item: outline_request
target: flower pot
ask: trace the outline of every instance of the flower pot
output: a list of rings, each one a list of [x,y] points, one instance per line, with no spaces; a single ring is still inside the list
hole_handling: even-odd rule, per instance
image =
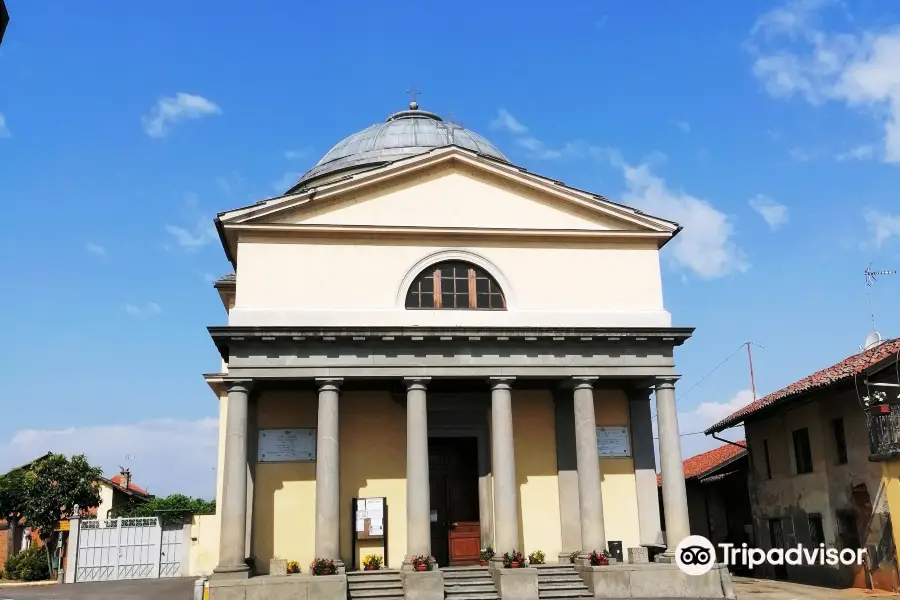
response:
[[[287,576],[287,559],[270,559],[269,574],[272,576]]]
[[[518,568],[519,566],[519,562],[517,561],[511,561],[510,564],[510,568]]]
[[[365,570],[370,571],[378,570],[378,565],[372,564],[371,564],[364,566]]]
[[[419,572],[423,572],[428,570],[428,565],[416,565],[415,568],[415,570]]]
[[[488,564],[488,560],[482,559],[480,561],[480,565],[483,566],[487,566]]]

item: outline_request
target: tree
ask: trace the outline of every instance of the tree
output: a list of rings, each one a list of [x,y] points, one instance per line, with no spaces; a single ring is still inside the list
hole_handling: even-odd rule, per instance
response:
[[[18,525],[24,511],[26,500],[26,485],[25,472],[21,467],[10,471],[0,477],[0,518],[6,519],[9,527],[7,538],[8,547],[7,553],[11,552],[18,537]]]
[[[216,506],[215,501],[209,501],[180,494],[174,494],[160,499],[155,497],[145,501],[124,503],[113,511],[116,517],[144,517],[157,516],[163,524],[181,523],[186,516],[196,514],[207,514],[214,513]]]
[[[76,455],[69,459],[61,454],[51,454],[24,469],[24,504],[22,515],[25,525],[36,529],[47,550],[48,565],[52,549],[52,536],[60,521],[71,517],[74,506],[78,505],[82,510],[97,507],[100,503],[100,491],[95,482],[102,476],[102,470],[89,464],[84,455]]]

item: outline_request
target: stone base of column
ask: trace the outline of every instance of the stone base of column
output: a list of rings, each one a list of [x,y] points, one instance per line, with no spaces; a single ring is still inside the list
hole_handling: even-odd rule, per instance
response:
[[[210,576],[211,579],[222,580],[227,580],[246,579],[250,577],[250,567],[245,564],[244,565],[228,566],[219,566],[215,568]]]
[[[666,551],[656,556],[655,562],[666,564],[676,564],[675,556],[675,552],[667,550]]]
[[[420,572],[413,570],[401,572],[401,578],[403,582],[404,596],[406,600],[444,600],[444,574],[438,569],[428,571]]]
[[[578,550],[574,550],[572,551],[563,551],[558,554],[558,563],[563,565],[574,564],[573,555],[577,558]]]

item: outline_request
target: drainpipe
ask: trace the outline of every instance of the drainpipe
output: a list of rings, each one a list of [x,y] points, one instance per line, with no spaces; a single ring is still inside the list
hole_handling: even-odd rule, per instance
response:
[[[712,438],[725,443],[736,446],[743,449],[747,449],[746,445],[735,442],[718,437],[715,433],[709,434]]]

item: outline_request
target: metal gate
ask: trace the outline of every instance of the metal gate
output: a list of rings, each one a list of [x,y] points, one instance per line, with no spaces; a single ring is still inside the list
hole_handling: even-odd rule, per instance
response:
[[[182,575],[183,553],[189,551],[183,539],[183,526],[161,526],[158,517],[122,518],[103,520],[81,520],[79,529],[75,576],[76,582],[155,578],[160,577],[178,577]]]

